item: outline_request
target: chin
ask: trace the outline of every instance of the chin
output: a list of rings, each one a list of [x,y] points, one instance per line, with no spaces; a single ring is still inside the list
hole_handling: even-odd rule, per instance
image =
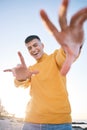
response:
[[[39,57],[35,57],[36,60],[38,60],[42,57],[40,55]]]

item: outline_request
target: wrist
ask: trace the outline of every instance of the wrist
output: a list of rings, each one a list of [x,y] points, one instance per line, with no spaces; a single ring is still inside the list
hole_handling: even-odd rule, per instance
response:
[[[23,79],[15,79],[18,80],[20,82],[26,81],[27,80],[31,80],[31,77],[27,77]]]
[[[30,78],[25,78],[27,79],[20,79],[22,80],[15,79],[20,82],[29,81],[32,79]]]

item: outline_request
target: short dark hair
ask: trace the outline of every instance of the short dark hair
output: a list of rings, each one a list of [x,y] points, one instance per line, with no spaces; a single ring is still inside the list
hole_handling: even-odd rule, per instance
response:
[[[42,40],[38,37],[40,36],[35,35],[32,35],[28,36],[25,40],[25,42],[26,44],[34,39],[37,39],[41,41]]]

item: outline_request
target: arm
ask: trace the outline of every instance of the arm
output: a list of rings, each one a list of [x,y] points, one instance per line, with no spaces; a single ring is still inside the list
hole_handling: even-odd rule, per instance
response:
[[[66,75],[70,68],[73,62],[75,61],[79,54],[81,50],[82,44],[83,46],[84,36],[83,23],[84,23],[86,19],[87,21],[87,8],[85,8],[79,11],[71,17],[71,20],[69,26],[67,23],[66,15],[67,11],[68,3],[69,5],[69,0],[63,0],[63,1],[60,7],[59,12],[59,22],[61,29],[60,33],[58,30],[50,20],[47,15],[45,11],[43,10],[40,11],[40,15],[42,19],[46,26],[55,38],[57,41],[61,46],[66,54],[66,59],[61,69],[61,73],[62,75]]]

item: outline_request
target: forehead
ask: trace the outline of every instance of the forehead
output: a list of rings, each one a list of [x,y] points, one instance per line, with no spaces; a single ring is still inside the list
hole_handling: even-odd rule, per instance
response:
[[[42,42],[37,39],[33,39],[33,40],[27,43],[26,45],[27,47],[32,46],[35,44],[42,44],[40,43]]]

